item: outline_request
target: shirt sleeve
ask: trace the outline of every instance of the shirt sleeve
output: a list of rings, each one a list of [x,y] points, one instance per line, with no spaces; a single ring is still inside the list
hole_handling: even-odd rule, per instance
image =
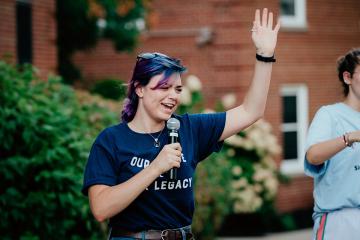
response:
[[[226,114],[225,112],[221,113],[217,113],[197,114],[189,115],[190,120],[194,126],[195,136],[197,141],[199,161],[203,160],[213,152],[217,152],[221,150],[224,141],[219,141],[220,138],[225,126]]]
[[[332,119],[330,114],[325,107],[321,107],[316,114],[309,128],[306,142],[305,151],[307,152],[310,147],[315,144],[326,141],[332,138]],[[305,174],[312,177],[316,177],[320,176],[325,173],[328,165],[328,161],[326,161],[320,165],[314,165],[309,162],[305,153],[304,168]]]
[[[88,190],[92,185],[101,184],[111,186],[116,185],[117,181],[116,172],[114,165],[115,159],[114,154],[115,152],[112,146],[111,142],[107,133],[103,132],[98,137],[94,143],[91,149],[87,163],[85,168],[83,184],[82,190],[81,190],[84,195],[88,195]]]

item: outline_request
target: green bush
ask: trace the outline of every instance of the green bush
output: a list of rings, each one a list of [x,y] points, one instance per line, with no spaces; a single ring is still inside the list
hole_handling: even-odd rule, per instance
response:
[[[125,98],[126,94],[126,87],[123,81],[114,79],[105,79],[107,80],[98,81],[95,83],[91,90],[92,93],[98,94],[105,98],[116,100],[119,100]]]
[[[224,219],[230,211],[232,204],[231,198],[229,197],[231,194],[231,186],[230,184],[232,177],[230,173],[230,163],[222,152],[218,153],[214,153],[198,165],[196,172],[195,179],[195,197],[196,201],[194,217],[192,226],[196,239],[207,240],[214,239],[224,220]]]
[[[83,169],[93,140],[100,129],[117,121],[115,114],[95,104],[80,104],[74,91],[70,87],[60,84],[59,77],[51,77],[46,81],[42,81],[36,78],[34,70],[31,66],[24,66],[21,73],[14,67],[0,61],[0,137],[1,141],[0,150],[0,210],[2,217],[0,224],[1,239],[98,239],[102,237],[101,225],[95,222],[90,214],[88,200],[81,195]]]
[[[227,159],[231,164],[231,172],[232,178],[231,182],[232,188],[232,192],[231,197],[234,201],[232,209],[232,213],[252,213],[264,211],[271,212],[266,209],[273,209],[275,197],[277,193],[279,182],[279,172],[274,159],[280,152],[280,147],[277,142],[276,138],[272,133],[272,128],[269,123],[261,119],[243,131],[226,139],[223,150],[226,154]]]

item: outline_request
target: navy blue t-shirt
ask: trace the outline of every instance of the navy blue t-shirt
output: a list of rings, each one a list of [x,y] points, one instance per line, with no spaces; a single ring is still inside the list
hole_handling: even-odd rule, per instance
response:
[[[174,115],[180,121],[179,138],[182,149],[182,159],[181,166],[177,170],[177,180],[170,180],[168,174],[162,174],[127,207],[121,212],[110,219],[110,226],[132,231],[139,231],[153,229],[167,229],[183,227],[191,224],[194,210],[193,181],[193,174],[198,163],[213,152],[221,150],[222,142],[218,141],[224,129],[226,113],[212,113],[210,114],[196,114]],[[125,182],[150,164],[156,157],[165,144],[168,144],[168,133],[166,129],[161,133],[159,138],[161,145],[158,149],[154,145],[154,139],[148,134],[133,132],[126,123],[121,123],[115,126],[110,127],[101,132],[93,144],[84,174],[83,194],[87,195],[89,187],[96,184],[101,184],[112,186]],[[158,136],[159,132],[151,135]]]

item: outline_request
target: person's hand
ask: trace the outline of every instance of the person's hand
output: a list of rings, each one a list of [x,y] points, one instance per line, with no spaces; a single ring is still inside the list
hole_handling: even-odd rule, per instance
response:
[[[347,133],[348,135],[348,139],[351,144],[356,142],[360,142],[360,130],[356,131]]]
[[[273,56],[277,40],[277,35],[280,28],[280,22],[277,23],[273,30],[273,12],[268,13],[268,8],[263,9],[262,17],[260,17],[260,11],[258,8],[255,13],[255,19],[253,23],[252,34],[252,39],[256,48],[256,53],[260,55],[265,57],[269,57]]]
[[[178,168],[180,167],[181,159],[181,155],[182,149],[180,144],[178,143],[175,143],[171,144],[165,145],[158,155],[150,165],[159,171],[159,175],[169,170],[174,167]]]

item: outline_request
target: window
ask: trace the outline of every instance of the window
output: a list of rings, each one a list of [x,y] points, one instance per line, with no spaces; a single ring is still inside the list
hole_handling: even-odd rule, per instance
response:
[[[17,47],[17,61],[19,64],[28,63],[32,63],[32,18],[31,1],[27,1],[23,0],[24,1],[16,1],[16,13]]]
[[[306,29],[306,0],[280,0],[280,18],[282,26],[283,27],[290,29]]]
[[[281,88],[282,108],[282,123],[281,128],[283,135],[283,158],[281,169],[284,173],[292,174],[301,173],[303,172],[303,168],[305,140],[308,124],[308,93],[306,85],[286,85]]]

